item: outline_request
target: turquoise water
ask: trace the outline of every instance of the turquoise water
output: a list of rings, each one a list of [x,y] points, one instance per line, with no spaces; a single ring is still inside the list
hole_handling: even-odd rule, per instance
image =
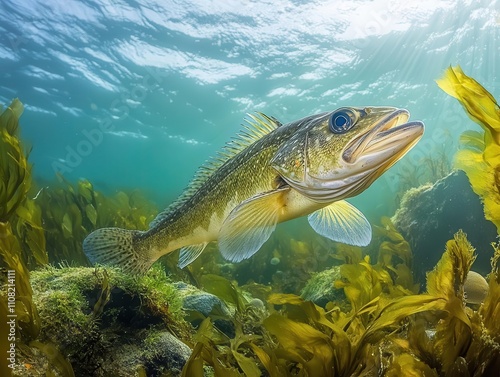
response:
[[[457,103],[438,88],[434,81],[450,65],[460,64],[466,73],[482,83],[498,98],[500,94],[499,63],[500,1],[253,1],[19,1],[15,3],[2,0],[0,11],[0,102],[6,104],[18,96],[26,106],[21,122],[23,138],[33,146],[30,157],[36,178],[53,179],[57,171],[73,182],[82,176],[94,183],[97,189],[139,188],[145,191],[162,206],[174,199],[187,184],[198,167],[238,131],[247,112],[261,111],[286,123],[317,112],[328,111],[342,106],[385,105],[407,108],[415,119],[424,121],[427,127],[425,137],[408,155],[354,202],[370,217],[390,213],[397,189],[398,172],[404,164],[418,165],[424,156],[438,156],[443,149],[449,157],[456,151],[459,132],[467,128],[476,128]]]

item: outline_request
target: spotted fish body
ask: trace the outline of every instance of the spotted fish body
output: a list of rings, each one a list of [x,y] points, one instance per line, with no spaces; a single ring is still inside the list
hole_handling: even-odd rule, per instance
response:
[[[372,235],[370,225],[361,213],[342,199],[359,194],[412,147],[423,134],[423,124],[419,122],[404,123],[409,115],[405,109],[374,108],[342,108],[332,112],[322,113],[283,125],[274,119],[261,114],[252,116],[244,133],[230,143],[216,160],[200,170],[184,194],[156,218],[145,232],[112,228],[98,229],[84,240],[84,251],[92,262],[120,266],[132,272],[143,273],[160,257],[181,248],[179,266],[184,267],[196,259],[210,241],[218,241],[219,249],[226,259],[235,262],[248,258],[256,252],[269,237],[278,223],[309,214],[309,222],[318,233],[337,241],[360,245],[368,244]]]

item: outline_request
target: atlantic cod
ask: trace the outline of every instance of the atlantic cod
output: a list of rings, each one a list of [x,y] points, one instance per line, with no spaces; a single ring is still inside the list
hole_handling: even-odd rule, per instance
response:
[[[124,270],[134,273],[145,273],[156,260],[180,248],[179,267],[184,268],[199,256],[209,242],[218,241],[218,249],[226,260],[238,262],[251,257],[269,238],[278,223],[307,215],[309,223],[316,232],[332,240],[353,245],[365,246],[371,242],[371,226],[362,213],[343,199],[358,195],[410,150],[424,134],[424,124],[419,121],[408,122],[409,114],[408,110],[389,107],[344,107],[334,111],[317,114],[286,124],[260,113],[249,116],[245,130],[227,145],[219,156],[198,171],[190,185],[178,199],[155,218],[147,231],[104,228],[96,230],[84,240],[83,248],[91,263],[121,266]]]

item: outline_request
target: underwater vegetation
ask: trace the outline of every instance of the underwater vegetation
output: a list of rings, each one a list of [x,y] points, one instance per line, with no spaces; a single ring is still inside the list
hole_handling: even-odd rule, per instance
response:
[[[145,230],[158,212],[157,207],[142,194],[136,190],[130,193],[119,191],[112,195],[106,195],[96,190],[90,182],[82,179],[75,184],[62,180],[58,183],[52,183],[40,190],[34,203],[40,208],[49,259],[51,263],[58,263],[64,261],[69,261],[76,265],[88,265],[88,258],[83,254],[82,245],[83,239],[92,231],[101,227],[108,226],[130,228]]]
[[[468,177],[475,193],[480,196],[483,202],[485,217],[494,223],[497,228],[497,232],[500,233],[500,110],[494,97],[474,79],[464,74],[460,66],[448,68],[442,78],[437,81],[439,87],[459,101],[471,119],[481,126],[483,132],[472,130],[465,131],[460,136],[460,142],[464,148],[458,151],[455,157],[455,164],[457,168],[464,170]]]
[[[27,154],[21,144],[18,137],[19,133],[18,127],[19,118],[22,114],[23,110],[23,105],[17,98],[4,110],[0,108],[1,113],[0,118],[0,141],[1,145],[0,152],[0,171],[2,178],[0,185],[0,202],[2,205],[0,208],[0,221],[7,222],[23,202],[30,188],[31,182],[30,176],[31,172],[31,167],[27,161]]]
[[[41,330],[42,322],[35,301],[30,279],[29,266],[44,265],[49,261],[45,249],[45,240],[39,208],[27,196],[31,187],[31,166],[27,161],[27,155],[19,139],[19,119],[23,110],[23,104],[16,98],[0,115],[0,171],[1,175],[0,194],[0,265],[4,271],[1,276],[2,280],[2,288],[0,292],[1,311],[6,315],[2,318],[7,318],[7,313],[16,315],[15,328],[15,343],[18,354],[36,349],[50,357],[49,365],[46,369],[49,376],[52,372],[54,367],[64,370],[64,376],[74,376],[71,366],[53,345],[37,341]],[[2,373],[13,373],[14,367],[7,371],[2,362]],[[14,292],[14,300],[9,300]]]
[[[33,302],[28,261],[34,258],[37,263],[44,264],[48,262],[44,247],[44,241],[39,214],[33,207],[33,203],[26,200],[26,196],[31,187],[31,167],[27,161],[27,154],[19,140],[19,118],[23,111],[23,106],[19,100],[15,99],[0,115],[0,172],[2,178],[0,182],[0,265],[11,273],[1,273],[2,285],[11,287],[15,286],[15,298],[14,307],[9,306],[9,314],[13,308],[17,316],[16,327],[24,336],[26,341],[34,340],[38,336],[40,329],[40,321],[37,309]],[[7,289],[2,289],[1,294],[2,310],[7,314]],[[23,248],[24,244],[31,248],[28,254]],[[8,281],[8,277],[14,277],[15,282]]]
[[[31,166],[28,162],[28,153],[24,149],[19,139],[19,119],[23,111],[23,104],[16,98],[0,115],[0,175],[1,179],[0,184],[0,222],[5,224],[2,234],[8,239],[10,234],[16,235],[20,242],[20,254],[28,266],[43,265],[47,263],[47,256],[45,250],[45,240],[40,211],[33,201],[26,197],[32,186],[31,173]],[[5,247],[13,248],[18,246],[10,245]]]
[[[490,375],[500,367],[500,337],[498,321],[500,306],[500,273],[499,269],[500,249],[495,247],[488,295],[478,311],[466,307],[464,299],[464,282],[475,257],[474,250],[468,242],[464,233],[460,232],[447,243],[445,252],[434,270],[427,275],[427,293],[417,295],[399,285],[379,266],[371,264],[369,258],[351,265],[342,265],[343,279],[332,283],[342,287],[351,307],[350,311],[343,311],[331,301],[323,308],[292,294],[273,294],[268,297],[268,311],[251,333],[245,333],[241,324],[247,306],[237,303],[239,292],[234,286],[223,297],[238,308],[234,318],[235,336],[230,338],[223,334],[208,317],[199,327],[191,356],[183,370],[183,376],[203,376],[203,365],[212,366],[215,376],[380,376],[397,376],[401,374],[419,376],[473,376]]]

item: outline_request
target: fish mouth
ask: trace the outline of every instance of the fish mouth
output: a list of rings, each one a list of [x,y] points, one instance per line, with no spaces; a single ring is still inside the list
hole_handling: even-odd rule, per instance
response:
[[[400,159],[403,155],[413,147],[423,134],[424,128],[424,123],[417,121],[407,122],[410,116],[409,112],[404,109],[397,109],[383,117],[367,132],[350,142],[346,147],[342,155],[343,160],[349,164],[355,164],[362,158],[368,161],[367,166],[371,165],[379,160],[385,161],[386,163],[395,162]],[[391,163],[384,171],[392,165]]]

